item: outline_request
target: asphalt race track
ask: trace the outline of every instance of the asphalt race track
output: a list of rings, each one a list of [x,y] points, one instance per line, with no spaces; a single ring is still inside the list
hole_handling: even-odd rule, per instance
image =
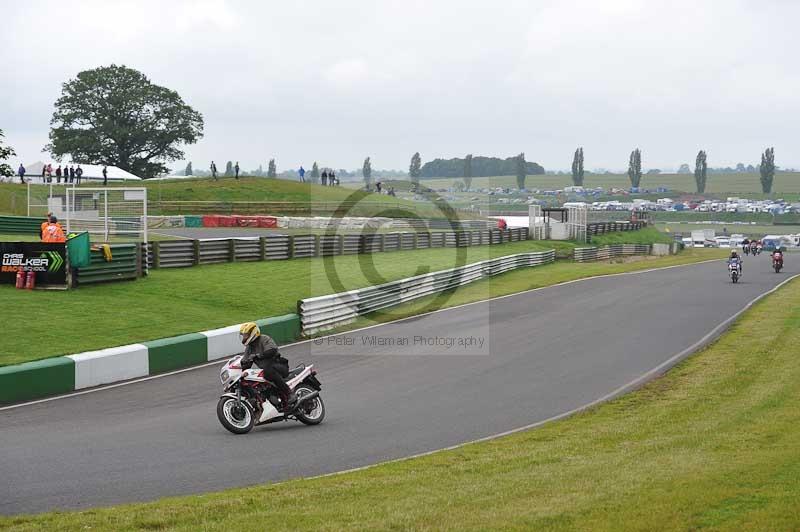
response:
[[[731,285],[722,261],[650,272],[593,279],[475,304],[356,332],[315,343],[303,343],[282,350],[291,362],[313,362],[318,368],[328,412],[324,424],[312,428],[293,422],[263,426],[242,437],[228,433],[218,422],[214,409],[219,395],[218,364],[152,380],[0,412],[0,513],[11,514],[97,506],[215,490],[332,472],[446,447],[531,424],[589,403],[625,385],[693,345],[759,295],[798,272],[798,260],[789,256],[784,273],[771,273],[769,256],[745,259],[742,284]]]

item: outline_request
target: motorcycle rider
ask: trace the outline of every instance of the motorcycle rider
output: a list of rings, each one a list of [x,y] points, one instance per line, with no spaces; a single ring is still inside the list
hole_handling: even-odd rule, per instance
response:
[[[747,254],[749,253],[749,249],[750,241],[748,238],[744,238],[741,245],[742,245],[742,249],[743,253]]]
[[[773,262],[778,262],[783,263],[783,254],[782,249],[779,245],[778,247],[776,247],[772,253],[772,258]]]
[[[729,258],[727,262],[728,266],[734,265],[738,270],[740,277],[742,273],[742,261],[737,252],[736,249],[732,250]]]
[[[257,324],[252,321],[241,325],[239,333],[242,344],[246,346],[245,351],[240,364],[243,370],[251,368],[254,363],[263,370],[264,378],[274,384],[280,394],[285,410],[296,402],[296,396],[286,383],[285,379],[288,375],[288,361],[282,357],[278,351],[278,346],[270,336],[262,334]]]

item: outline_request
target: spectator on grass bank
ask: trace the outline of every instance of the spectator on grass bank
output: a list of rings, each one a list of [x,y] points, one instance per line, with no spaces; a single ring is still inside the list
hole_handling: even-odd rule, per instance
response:
[[[334,172],[335,171],[331,170],[328,176],[329,186],[334,186],[335,184],[336,177]]]
[[[238,181],[239,173],[240,169],[238,161],[237,161],[234,168],[235,172],[235,177]]]
[[[108,174],[106,165],[105,164],[102,170],[103,180],[103,186],[107,186],[107,174]]]
[[[83,171],[79,164],[75,172],[77,185],[80,185],[83,173]]]
[[[70,165],[69,172],[69,183],[73,183],[75,178],[75,169],[73,165]]]
[[[52,164],[48,163],[46,168],[47,172],[47,181],[48,183],[52,182],[52,178],[53,172]]]
[[[26,170],[22,164],[21,162],[18,169],[18,175],[22,184],[26,183],[25,182],[24,178],[25,172]]]
[[[378,194],[381,194],[382,192],[382,184],[379,180],[375,185],[376,185],[376,189]]]
[[[60,184],[61,182],[62,170],[61,165],[58,165],[58,166],[55,173],[56,173],[56,180],[57,184]]]
[[[395,191],[393,186],[390,186],[387,193],[389,196],[396,197]]]
[[[305,170],[302,165],[301,165],[298,171],[298,172],[301,182],[305,182],[304,178],[305,172]]]
[[[217,169],[216,165],[212,159],[212,161],[210,167],[213,179],[216,181],[217,179]]]
[[[321,177],[321,183],[323,186],[327,186],[328,175],[327,170],[323,169],[323,171]]]
[[[46,172],[47,168],[46,165],[43,165],[41,176],[42,183],[45,183],[46,179]]]

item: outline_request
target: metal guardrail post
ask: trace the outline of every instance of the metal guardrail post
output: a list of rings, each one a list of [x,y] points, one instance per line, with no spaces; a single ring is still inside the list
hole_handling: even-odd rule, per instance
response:
[[[294,257],[295,253],[294,254],[295,249],[294,242],[294,235],[289,235],[288,238],[288,244],[287,257],[288,259],[292,259]]]
[[[200,241],[196,239],[192,241],[193,247],[193,264],[195,265],[199,265],[200,263]]]
[[[415,230],[413,233],[413,249],[419,249],[419,237],[417,232]]]
[[[344,255],[344,236],[345,235],[341,234],[340,235],[336,235],[337,241],[337,248],[338,250],[336,254],[339,255]]]
[[[317,257],[321,256],[320,237],[318,234],[314,234],[313,237],[314,242],[314,246],[313,257]]]
[[[267,260],[266,236],[262,236],[260,237],[259,238],[259,246],[260,260],[263,261]]]
[[[380,235],[380,249],[379,247],[380,252],[384,252],[385,250],[386,239],[385,238],[386,234],[382,233]]]
[[[236,261],[235,250],[235,239],[230,238],[232,239],[228,239],[229,262],[234,262]]]

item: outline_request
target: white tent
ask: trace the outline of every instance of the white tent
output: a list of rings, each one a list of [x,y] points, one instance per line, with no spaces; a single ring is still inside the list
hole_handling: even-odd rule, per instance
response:
[[[64,168],[66,165],[67,169],[71,165],[77,168],[78,163],[61,163],[36,161],[38,162],[29,165],[25,165],[26,173],[25,172],[26,179],[30,179],[35,183],[41,182],[42,169],[47,164],[51,164],[53,169],[52,177],[54,183],[56,179],[55,171],[59,164]],[[126,171],[114,166],[107,166],[108,181],[121,181],[130,180],[139,181],[142,179]],[[95,181],[102,181],[103,177],[102,173],[103,165],[90,165],[80,164],[83,171],[82,181],[90,180]]]

